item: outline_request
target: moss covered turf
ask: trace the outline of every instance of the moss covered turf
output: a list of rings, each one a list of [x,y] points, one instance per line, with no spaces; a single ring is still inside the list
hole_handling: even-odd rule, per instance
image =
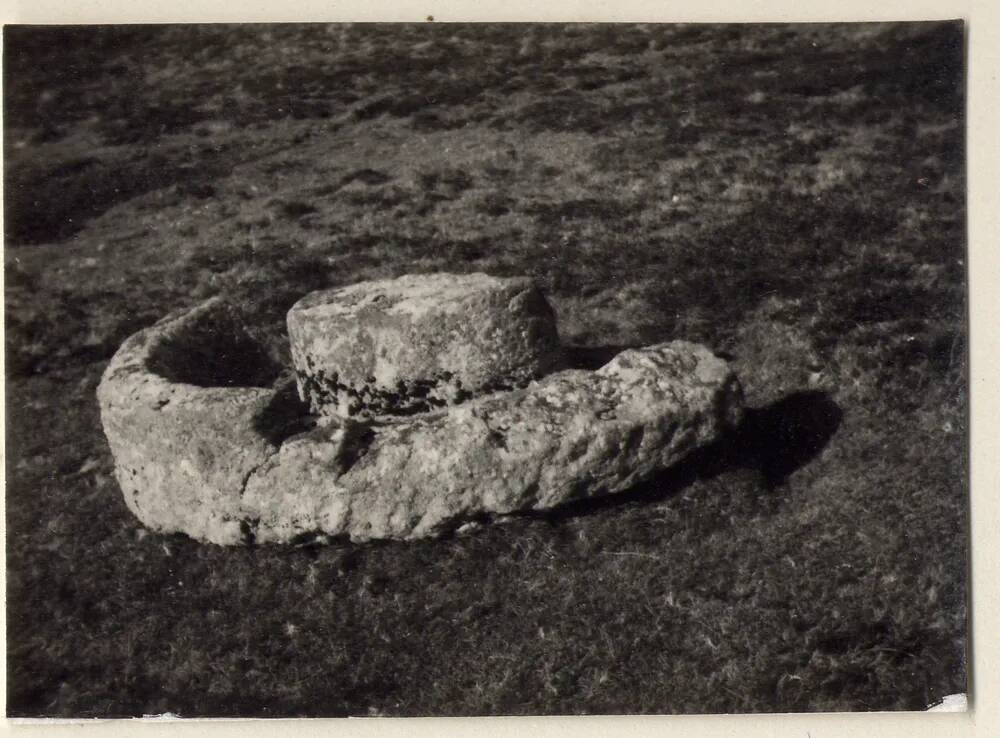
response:
[[[920,709],[966,687],[966,369],[962,27],[940,24],[844,26],[252,26],[7,30],[5,34],[8,710],[14,716],[121,716],[170,711],[184,716],[427,715]],[[222,548],[146,531],[124,507],[97,412],[95,389],[107,361],[126,336],[173,310],[221,294],[254,313],[261,338],[287,360],[281,319],[289,304],[310,290],[372,278],[441,270],[533,275],[552,298],[564,339],[599,358],[619,347],[684,337],[732,357],[754,410],[734,437],[620,500],[485,526],[438,541]]]

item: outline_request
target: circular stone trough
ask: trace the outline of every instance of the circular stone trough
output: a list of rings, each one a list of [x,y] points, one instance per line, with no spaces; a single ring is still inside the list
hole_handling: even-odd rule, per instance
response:
[[[102,421],[116,464],[116,475],[129,508],[152,530],[183,533],[213,543],[292,542],[313,535],[408,539],[440,534],[472,519],[554,507],[568,501],[623,491],[676,463],[741,420],[741,387],[726,363],[704,347],[681,340],[623,352],[597,371],[555,370],[559,353],[552,310],[529,281],[435,275],[356,285],[307,297],[288,314],[299,388],[251,337],[238,312],[217,299],[167,318],[129,338],[111,360],[98,390]],[[317,366],[335,367],[339,386],[316,392]],[[446,316],[447,331],[427,316]],[[398,393],[382,393],[394,380]],[[352,318],[338,311],[347,301]],[[336,310],[311,312],[317,306],[331,306]]]

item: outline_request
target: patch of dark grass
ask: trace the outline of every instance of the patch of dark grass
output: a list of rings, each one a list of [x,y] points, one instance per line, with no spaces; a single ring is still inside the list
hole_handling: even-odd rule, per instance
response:
[[[375,208],[384,211],[410,201],[405,192],[398,188],[392,187],[380,187],[362,191],[354,191],[340,194],[344,202],[356,207]]]
[[[412,117],[412,126],[414,130],[424,132],[443,130],[449,130],[463,125],[465,123],[458,123],[444,119],[436,113],[427,111],[419,111]]]
[[[316,214],[319,210],[312,204],[300,201],[286,201],[277,204],[280,211],[286,218],[297,219]]]
[[[499,193],[492,192],[483,196],[474,206],[477,212],[494,217],[498,217],[510,213],[515,205],[515,201],[509,197]]]
[[[369,120],[385,114],[400,117],[409,116],[421,110],[430,104],[430,100],[423,96],[414,96],[399,98],[392,96],[387,96],[382,98],[371,101],[356,109],[354,113],[355,117],[360,120]]]
[[[640,79],[643,75],[642,70],[631,68],[611,68],[600,66],[578,66],[572,68],[572,75],[570,82],[580,89],[587,91],[597,90],[608,85]]]
[[[427,172],[423,172],[418,175],[418,181],[421,188],[426,191],[433,191],[451,199],[457,197],[473,186],[473,179],[467,172],[452,168]]]
[[[599,144],[593,149],[592,158],[595,167],[601,172],[614,172],[625,166],[630,172],[655,171],[663,160],[682,158],[687,154],[691,144],[697,143],[706,132],[694,125],[670,126],[668,132],[642,136],[629,136]]]
[[[562,91],[535,102],[529,103],[511,115],[497,116],[491,125],[501,130],[524,127],[533,132],[552,131],[578,131],[593,134],[600,133],[629,118],[629,106],[618,106],[610,113],[584,93],[577,91]]]
[[[180,102],[172,104],[143,104],[144,97],[139,94],[122,96],[115,99],[106,111],[106,117],[98,129],[108,143],[115,146],[153,143],[161,137],[177,133],[204,119],[204,114],[191,105]]]
[[[340,184],[342,186],[355,182],[359,182],[365,185],[372,186],[377,186],[385,184],[390,181],[393,177],[387,173],[367,168],[357,170],[346,175],[341,179]]]
[[[5,236],[9,245],[32,244],[61,241],[75,234],[91,220],[115,205],[147,192],[178,184],[182,192],[194,194],[199,197],[210,197],[211,179],[224,171],[225,164],[207,159],[197,168],[182,165],[160,153],[141,157],[123,157],[120,153],[102,157],[88,156],[58,163],[50,163],[43,160],[33,160],[5,166]]]
[[[488,257],[494,253],[496,246],[492,239],[485,238],[471,240],[455,241],[449,241],[440,245],[440,252],[446,255],[449,262],[459,265]]]
[[[614,200],[601,200],[593,198],[576,200],[569,200],[552,203],[539,202],[526,205],[523,210],[527,213],[535,216],[543,227],[554,227],[563,223],[568,220],[587,219],[597,219],[615,221],[637,211],[637,205]]]
[[[865,244],[881,244],[897,226],[891,213],[870,207],[860,207],[854,198],[842,194],[829,194],[818,200],[802,196],[786,196],[781,201],[761,204],[729,223],[699,236],[699,243],[660,250],[655,261],[658,274],[684,274],[684,279],[653,297],[666,319],[697,308],[707,314],[706,333],[698,338],[717,345],[726,326],[734,326],[766,296],[777,295],[793,299],[816,300],[818,292],[856,296],[856,292],[843,289],[843,284],[817,282],[815,274],[850,257],[851,252]],[[798,268],[791,270],[785,266],[794,262]]]
[[[88,365],[109,359],[128,336],[162,317],[168,310],[163,291],[151,289],[139,298],[130,297],[118,291],[105,290],[80,294],[72,290],[51,291],[37,286],[29,291],[7,289],[5,293],[6,358],[8,376],[21,377],[42,375],[53,372],[66,365]]]
[[[69,26],[44,28],[28,26],[10,26],[4,29],[5,126],[48,131],[44,138],[58,138],[66,131],[67,126],[91,115],[95,101],[92,84],[98,80],[116,87],[135,76],[137,67],[128,63],[120,52],[153,43],[157,32],[150,26],[108,26],[97,29]],[[46,64],[45,70],[39,69],[39,62]],[[60,63],[52,63],[57,57]]]

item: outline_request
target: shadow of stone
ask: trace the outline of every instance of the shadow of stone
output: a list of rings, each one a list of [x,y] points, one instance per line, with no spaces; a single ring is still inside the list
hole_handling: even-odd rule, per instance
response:
[[[651,503],[670,497],[699,479],[710,479],[726,472],[744,469],[757,470],[766,489],[770,490],[783,483],[788,476],[817,456],[835,434],[842,420],[842,411],[826,392],[800,390],[764,407],[747,409],[742,423],[714,443],[693,452],[681,462],[627,492],[571,502],[551,510],[513,514],[518,516],[543,518],[552,522],[586,515],[622,505]]]
[[[563,346],[562,351],[562,367],[570,369],[579,369],[592,371],[598,369],[606,364],[618,354],[625,350],[636,347],[629,345],[608,345],[595,347],[583,346]]]
[[[149,358],[149,369],[172,382],[189,384],[201,387],[269,387],[278,379],[283,369],[265,347],[248,333],[239,315],[227,304],[219,303],[202,311],[195,318],[187,321],[181,329],[166,337],[153,349]]]
[[[254,429],[273,445],[278,446],[289,437],[311,430],[316,426],[317,419],[310,411],[309,405],[300,399],[294,379],[289,376],[277,381],[275,395],[263,410],[254,417]]]
[[[770,486],[780,485],[790,474],[803,466],[820,453],[838,429],[842,420],[842,412],[825,391],[799,391],[791,394],[763,408],[748,410],[744,421],[737,430],[735,440],[731,451],[732,461],[739,466],[751,466],[760,470]]]

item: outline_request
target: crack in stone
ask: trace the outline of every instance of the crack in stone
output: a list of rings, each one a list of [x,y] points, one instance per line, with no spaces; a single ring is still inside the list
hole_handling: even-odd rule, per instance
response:
[[[282,444],[267,453],[266,457],[259,463],[253,466],[243,478],[240,489],[240,500],[244,498],[248,484],[252,477],[262,468],[276,456],[279,454],[284,444]]]

